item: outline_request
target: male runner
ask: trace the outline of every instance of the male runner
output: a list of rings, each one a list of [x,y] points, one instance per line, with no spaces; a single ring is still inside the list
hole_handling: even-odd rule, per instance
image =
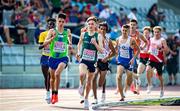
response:
[[[93,17],[89,17],[87,20],[87,32],[85,32],[80,35],[80,39],[78,45],[78,52],[77,57],[80,57],[80,64],[82,68],[83,66],[83,70],[88,71],[86,72],[84,72],[80,70],[80,74],[83,73],[83,74],[85,73],[86,75],[86,84],[85,89],[84,104],[84,108],[88,108],[89,107],[89,103],[88,99],[89,91],[91,90],[91,86],[93,75],[95,71],[95,67],[94,64],[96,63],[97,59],[97,52],[99,51],[101,53],[103,52],[102,48],[99,46],[103,46],[102,45],[100,41],[102,40],[102,36],[96,32],[97,22],[95,18]],[[80,87],[82,87],[82,84],[80,84]],[[101,45],[99,45],[100,43]]]
[[[117,68],[117,75],[116,80],[118,88],[118,90],[120,93],[121,97],[120,101],[124,101],[124,97],[125,98],[123,94],[122,81],[122,75],[124,70],[126,71],[127,77],[126,84],[130,81],[128,80],[132,74],[131,69],[132,71],[132,67],[131,67],[134,63],[135,62],[135,58],[136,58],[140,51],[140,50],[136,43],[134,39],[129,36],[129,26],[127,25],[123,25],[121,30],[122,34],[123,35],[119,37],[116,42],[117,42],[116,50],[118,50],[117,65],[118,65]],[[135,49],[136,48],[137,50],[134,55],[133,53],[133,49]]]
[[[98,86],[101,87],[103,87],[102,91],[102,95],[101,102],[104,102],[105,100],[105,89],[106,81],[105,77],[106,79],[106,74],[108,70],[108,63],[109,65],[108,61],[114,54],[115,56],[115,50],[113,46],[112,42],[107,36],[106,38],[106,34],[108,31],[108,24],[105,22],[103,22],[99,24],[99,32],[100,30],[102,35],[103,39],[102,37],[103,50],[104,50],[102,54],[100,53],[98,53],[97,69],[93,79],[93,92],[95,101],[93,102],[96,104],[98,103],[97,96],[97,79],[98,75],[100,75],[99,80]]]
[[[47,30],[41,33],[40,32],[39,41],[39,45],[40,43],[39,49],[43,49],[42,51],[42,55],[40,60],[41,68],[44,78],[44,82],[46,89],[47,93],[46,91],[46,98],[45,98],[48,104],[50,104],[51,100],[50,102],[50,90],[49,92],[50,86],[50,81],[49,66],[49,62],[48,64],[50,52],[49,45],[45,46],[43,46],[43,44],[45,40],[45,39],[47,36],[49,30],[53,28],[55,28],[55,24],[56,20],[52,18],[49,18],[47,21]]]
[[[162,68],[164,63],[166,63],[166,59],[165,57],[166,53],[170,50],[169,49],[168,47],[165,39],[161,37],[161,33],[162,29],[160,26],[155,26],[153,29],[153,34],[154,32],[153,38],[150,39],[150,43],[149,54],[150,52],[149,58],[149,62],[146,68],[147,73],[147,77],[148,83],[147,93],[150,93],[151,92],[152,84],[151,78],[153,73],[153,69],[154,67],[157,71],[158,77],[160,81],[160,97],[163,97],[164,95],[164,90],[162,74]]]
[[[72,40],[71,33],[69,29],[65,29],[64,27],[65,23],[66,15],[67,14],[61,13],[57,15],[56,23],[57,27],[54,29],[49,30],[47,38],[44,43],[44,45],[50,44],[50,56],[49,61],[50,73],[51,77],[50,82],[52,91],[52,95],[51,100],[52,104],[58,102],[58,91],[60,80],[60,76],[63,70],[67,66],[68,62],[68,45],[69,43],[69,48],[72,48]]]
[[[135,39],[137,45],[140,46],[142,40],[144,42],[143,46],[139,47],[141,48],[141,50],[145,48],[147,44],[147,40],[146,39],[143,35],[144,34],[142,34],[137,30],[138,24],[137,20],[133,19],[130,21],[130,36]],[[133,75],[132,75],[135,80],[134,82],[136,82],[135,81],[139,83],[141,81],[137,81],[137,79],[139,75],[135,74],[137,73],[137,67],[138,67],[136,59],[137,59],[136,57],[133,65],[132,67],[133,69]],[[125,92],[126,92],[129,84],[130,86],[131,84],[131,82],[131,80],[129,83],[125,85],[124,93]],[[133,51],[134,49],[134,53],[136,53],[138,49],[134,48]],[[136,94],[138,93],[136,91],[132,91]],[[129,79],[131,78],[127,78],[125,79]],[[135,85],[135,83],[132,84],[133,85]],[[137,57],[139,56],[138,54]]]
[[[146,38],[148,41],[148,43],[145,48],[141,47],[144,46],[144,42],[141,41],[140,50],[141,48],[140,53],[140,59],[137,70],[137,75],[139,75],[138,79],[139,79],[140,79],[140,75],[143,73],[146,68],[147,63],[149,58],[149,51],[148,53],[150,42],[150,36],[151,28],[148,26],[147,26],[143,28],[143,34]],[[139,95],[139,91],[140,83],[138,84],[136,84],[136,90]],[[137,80],[139,81],[141,80],[139,80]]]

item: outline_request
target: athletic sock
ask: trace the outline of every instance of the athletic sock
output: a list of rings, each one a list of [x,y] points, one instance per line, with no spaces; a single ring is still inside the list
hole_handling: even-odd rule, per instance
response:
[[[56,94],[55,93],[54,89],[52,92],[52,95]]]
[[[54,94],[57,95],[58,95],[58,91],[55,91]]]

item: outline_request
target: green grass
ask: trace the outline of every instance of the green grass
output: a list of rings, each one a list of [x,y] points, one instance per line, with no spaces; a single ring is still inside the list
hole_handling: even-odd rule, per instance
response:
[[[174,100],[180,100],[180,98],[167,98],[169,99],[165,98],[167,99],[163,99],[151,100],[147,100],[140,102],[128,102],[128,105],[161,105],[159,104],[164,103]]]

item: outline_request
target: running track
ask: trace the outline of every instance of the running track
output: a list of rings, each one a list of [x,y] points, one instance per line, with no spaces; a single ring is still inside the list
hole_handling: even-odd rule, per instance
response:
[[[44,96],[45,92],[44,89],[0,89],[0,111],[72,111],[83,111],[83,105],[79,103],[80,99],[76,89],[59,89],[59,101],[58,103],[53,105],[51,104],[47,104],[45,100],[44,101]],[[179,107],[169,106],[119,106],[115,107],[101,108],[98,110],[105,111],[110,111],[108,110],[115,111],[120,111],[118,110],[127,111],[152,111],[150,110],[157,111],[177,111],[180,109],[180,105]],[[127,92],[127,96],[126,100],[132,100],[145,99],[158,98],[159,96],[159,88],[153,88],[151,94],[146,94],[146,90],[142,88],[141,94],[137,96],[133,94],[129,91]],[[165,97],[178,96],[180,97],[180,86],[173,86],[169,87],[165,87]],[[106,94],[106,98],[108,102],[113,102],[118,101],[120,96],[114,94],[115,90],[114,88],[108,88]],[[89,97],[91,103],[94,97]],[[101,94],[101,91],[99,89],[98,94]]]

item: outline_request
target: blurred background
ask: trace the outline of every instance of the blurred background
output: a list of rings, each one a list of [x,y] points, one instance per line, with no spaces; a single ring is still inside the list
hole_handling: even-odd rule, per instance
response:
[[[73,44],[74,52],[69,54],[70,60],[68,67],[62,74],[61,87],[73,88],[77,88],[79,84],[79,76],[78,63],[75,58],[76,50],[76,46],[79,40],[80,30],[84,25],[87,18],[91,16],[95,16],[103,20],[107,21],[111,29],[107,36],[109,36],[111,40],[115,40],[119,37],[122,24],[126,24],[132,19],[136,19],[138,22],[138,28],[142,33],[142,27],[149,26],[153,27],[159,25],[163,27],[162,37],[166,39],[169,47],[173,50],[175,46],[179,51],[180,41],[180,1],[176,0],[1,0],[0,5],[0,88],[44,88],[43,80],[43,76],[41,72],[40,64],[40,60],[41,52],[38,48],[38,39],[39,35],[42,31],[46,30],[46,20],[50,17],[55,18],[59,12],[64,12],[68,16],[66,20],[67,23],[65,27],[71,29],[72,34],[73,38]],[[179,67],[180,57],[179,58],[180,51],[178,53],[175,64],[173,64],[177,70],[176,79],[172,84],[169,84],[169,76],[167,72],[167,66],[165,66],[163,72],[163,76],[165,80],[165,85],[176,85],[180,85],[180,78]],[[112,58],[110,62],[110,70],[107,75],[107,86],[112,87],[116,86],[115,80],[116,72],[116,65],[115,58]],[[141,78],[143,88],[147,85],[145,72]],[[154,87],[159,86],[159,82],[155,76],[153,80]],[[168,58],[171,55],[167,55]]]

